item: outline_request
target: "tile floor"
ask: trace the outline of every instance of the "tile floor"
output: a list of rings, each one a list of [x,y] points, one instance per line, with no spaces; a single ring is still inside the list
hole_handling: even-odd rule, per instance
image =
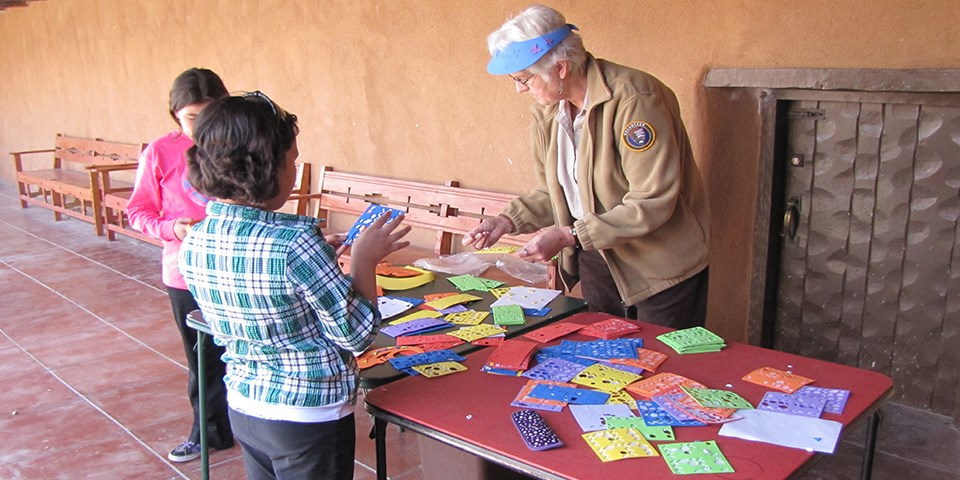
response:
[[[95,236],[92,226],[75,220],[54,221],[49,211],[34,207],[21,210],[13,187],[0,183],[0,341],[0,479],[93,478],[200,479],[199,462],[172,464],[165,456],[189,428],[189,408],[184,395],[186,376],[183,355],[170,318],[166,294],[159,280],[159,248],[124,238],[114,243]],[[874,473],[874,479],[931,479],[960,478],[960,434],[949,418],[898,405],[889,405],[884,411]],[[862,430],[851,432],[834,456],[826,457],[800,478],[807,479],[858,479],[864,434]],[[423,478],[416,435],[390,426],[388,442],[391,478],[410,480]],[[367,437],[371,422],[358,406],[356,479],[374,479],[374,442]],[[211,478],[241,480],[244,476],[239,447],[211,454]]]

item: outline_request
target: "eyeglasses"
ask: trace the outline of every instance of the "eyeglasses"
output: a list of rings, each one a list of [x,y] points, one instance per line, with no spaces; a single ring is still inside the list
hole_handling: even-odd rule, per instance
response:
[[[282,110],[281,108],[278,113],[278,108],[276,104],[266,95],[258,90],[257,91],[249,92],[242,94],[241,96],[244,100],[251,99],[265,102],[269,105],[274,115],[280,118],[286,115],[281,114]]]
[[[521,86],[529,88],[528,86],[528,82],[533,79],[536,75],[537,74],[531,74],[531,75],[524,79],[517,78],[512,75],[508,75],[509,77]]]

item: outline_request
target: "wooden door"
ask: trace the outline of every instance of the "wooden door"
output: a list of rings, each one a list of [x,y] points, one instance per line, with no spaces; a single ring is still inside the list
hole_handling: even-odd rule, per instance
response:
[[[960,213],[960,101],[953,95],[911,95],[903,99],[857,98],[847,94],[830,99],[781,100],[777,132],[783,143],[781,163],[783,192],[772,221],[782,225],[776,304],[772,327],[774,348],[885,373],[894,378],[896,401],[950,415],[956,412],[960,382],[960,249],[958,245],[958,217]]]

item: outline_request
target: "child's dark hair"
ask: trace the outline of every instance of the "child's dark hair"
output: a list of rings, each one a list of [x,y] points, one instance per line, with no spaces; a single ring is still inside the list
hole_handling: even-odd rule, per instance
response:
[[[228,200],[247,205],[259,206],[279,195],[279,175],[286,166],[286,154],[293,145],[299,131],[296,116],[284,111],[259,91],[239,96],[229,96],[215,101],[206,107],[197,118],[194,129],[195,146],[190,148],[187,155],[189,181],[200,192],[208,196]]]
[[[212,101],[230,95],[219,76],[209,69],[197,68],[192,68],[183,72],[176,78],[170,91],[169,106],[169,114],[179,126],[179,120],[176,115],[178,111],[190,105]]]

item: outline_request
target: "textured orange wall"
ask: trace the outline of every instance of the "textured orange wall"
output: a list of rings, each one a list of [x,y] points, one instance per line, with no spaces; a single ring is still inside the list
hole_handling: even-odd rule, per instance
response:
[[[219,72],[231,90],[262,90],[301,119],[300,148],[303,160],[344,170],[435,182],[456,179],[464,186],[519,193],[531,187],[527,137],[529,97],[515,94],[511,80],[486,75],[486,35],[529,2],[490,0],[479,2],[440,0],[398,1],[266,0],[50,0],[0,11],[0,152],[49,147],[56,132],[122,141],[148,141],[175,127],[166,113],[167,92],[174,77],[187,67],[204,66]],[[756,125],[743,124],[743,136],[714,137],[720,123],[740,121],[754,106],[748,97],[733,116],[712,114],[701,81],[709,67],[930,68],[958,66],[960,3],[950,0],[775,1],[771,0],[712,1],[688,0],[614,1],[549,1],[579,27],[587,48],[597,56],[644,69],[660,77],[677,92],[707,184],[713,210],[710,327],[732,338],[744,338],[756,169]],[[0,181],[12,182],[12,163],[2,162]]]

